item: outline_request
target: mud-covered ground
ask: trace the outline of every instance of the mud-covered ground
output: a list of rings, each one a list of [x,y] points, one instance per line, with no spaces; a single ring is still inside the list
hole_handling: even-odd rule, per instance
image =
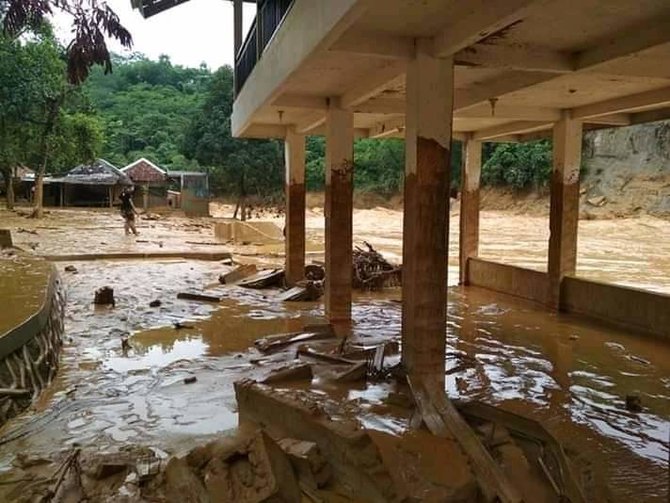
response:
[[[97,452],[115,451],[131,445],[153,446],[172,454],[234,428],[237,420],[232,382],[242,377],[263,375],[263,357],[250,347],[255,339],[268,334],[292,331],[321,318],[322,303],[285,304],[273,300],[274,291],[259,292],[219,286],[216,279],[227,267],[219,262],[160,260],[61,262],[57,266],[74,265],[78,273],[61,272],[68,290],[67,333],[59,377],[33,410],[0,428],[0,468],[10,480],[16,454],[43,456],[76,444]],[[667,501],[670,430],[670,345],[545,312],[520,301],[480,290],[450,287],[447,369],[461,368],[446,378],[451,397],[476,398],[538,419],[572,450],[588,458],[607,478],[618,501]],[[123,237],[120,219],[112,212],[53,211],[40,223],[0,211],[1,225],[38,232],[13,232],[18,245],[49,255],[124,250],[231,249],[239,262],[281,263],[281,245],[215,245],[211,219],[189,220],[175,216],[140,222],[140,238]],[[645,217],[640,219],[580,222],[580,274],[598,279],[670,291],[670,245],[658,237],[669,232],[670,223]],[[484,212],[482,220],[482,255],[529,267],[542,268],[546,255],[547,219]],[[394,289],[383,294],[357,295],[354,304],[354,336],[367,340],[398,339],[400,331],[400,292]],[[356,210],[355,238],[368,240],[391,259],[400,259],[401,213],[389,210]],[[371,411],[360,418],[367,427],[401,435],[407,426],[373,412],[390,388],[382,383],[351,389],[346,396]],[[221,292],[225,299],[217,305],[175,299],[179,291],[209,287]],[[323,217],[317,209],[308,215],[308,239],[316,259],[323,239]],[[92,307],[93,290],[104,284],[114,287],[118,305],[114,309]],[[450,285],[456,283],[456,220],[451,220]],[[624,398],[632,392],[640,395],[644,409],[639,415],[625,410]],[[120,338],[129,334],[131,349],[123,352]],[[0,501],[9,489],[11,485],[0,484]],[[161,299],[161,307],[149,308],[149,301]],[[196,383],[184,384],[187,376],[197,376]],[[190,328],[175,329],[175,321]]]

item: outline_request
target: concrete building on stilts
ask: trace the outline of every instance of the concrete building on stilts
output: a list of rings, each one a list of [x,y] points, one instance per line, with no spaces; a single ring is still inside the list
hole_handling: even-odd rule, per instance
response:
[[[353,143],[356,138],[404,138],[406,144],[402,312],[403,360],[410,372],[443,382],[447,291],[449,155],[452,141],[464,142],[464,158],[460,220],[460,283],[489,289],[546,305],[547,309],[576,313],[666,338],[670,335],[670,297],[661,294],[591,281],[576,276],[576,261],[581,143],[583,130],[636,124],[670,118],[670,4],[665,0],[583,0],[577,9],[568,0],[461,0],[413,2],[402,0],[258,0],[256,19],[245,38],[242,29],[243,0],[234,0],[235,80],[236,95],[231,119],[234,137],[284,139],[286,147],[286,275],[292,283],[301,279],[305,261],[305,135],[326,135],[326,315],[330,321],[345,322],[351,319],[352,205]],[[480,173],[483,142],[521,142],[552,137],[554,157],[551,192],[549,255],[545,273],[478,259]],[[143,15],[150,16],[181,1],[143,1]]]

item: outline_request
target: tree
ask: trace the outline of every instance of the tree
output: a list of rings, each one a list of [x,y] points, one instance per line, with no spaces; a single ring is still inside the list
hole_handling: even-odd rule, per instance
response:
[[[106,44],[106,36],[116,39],[125,47],[130,48],[132,44],[132,37],[126,28],[122,26],[117,15],[104,1],[98,0],[0,0],[0,11],[4,34],[12,38],[17,38],[27,31],[39,30],[44,24],[48,17],[53,15],[55,10],[65,13],[71,18],[74,37],[66,47],[67,71],[68,79],[71,84],[78,85],[85,81],[93,65],[102,65],[108,74],[112,69],[111,57]]]
[[[508,185],[518,190],[530,186],[538,188],[547,184],[549,180],[552,166],[552,149],[550,140],[540,140],[538,141],[518,144],[502,143],[496,145],[486,159],[482,167],[482,183],[489,185]]]
[[[186,156],[196,159],[201,165],[212,167],[212,186],[217,190],[238,196],[238,207],[242,209],[242,220],[246,218],[245,204],[247,196],[251,194],[267,196],[281,192],[283,176],[283,148],[279,142],[271,140],[232,139],[230,117],[232,112],[233,92],[233,72],[230,67],[224,66],[214,73],[206,99],[199,113],[193,119],[185,135],[183,146],[183,151]]]

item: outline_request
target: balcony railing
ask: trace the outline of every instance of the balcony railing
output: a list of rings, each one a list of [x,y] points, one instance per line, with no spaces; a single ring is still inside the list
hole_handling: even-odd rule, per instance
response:
[[[235,63],[235,88],[236,96],[240,92],[250,74],[284,18],[294,1],[295,0],[259,0],[256,17],[239,52],[236,56]]]

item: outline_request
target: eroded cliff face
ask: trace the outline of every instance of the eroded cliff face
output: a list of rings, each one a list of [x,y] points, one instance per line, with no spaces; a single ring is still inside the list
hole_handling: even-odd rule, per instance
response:
[[[584,139],[583,160],[582,199],[583,209],[601,212],[605,211],[615,216],[621,216],[632,213],[642,212],[665,217],[670,216],[670,121],[666,121],[635,126],[595,131],[586,133]]]

